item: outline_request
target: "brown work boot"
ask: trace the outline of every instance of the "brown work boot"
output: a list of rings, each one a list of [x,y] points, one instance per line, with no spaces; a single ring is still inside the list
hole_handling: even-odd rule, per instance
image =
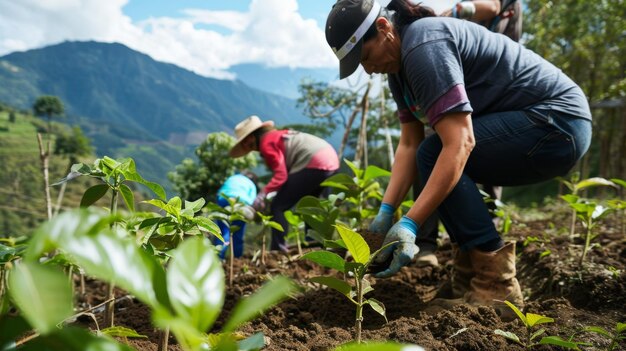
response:
[[[523,308],[523,298],[519,283],[516,278],[515,257],[515,244],[511,241],[497,251],[491,252],[482,252],[475,249],[468,252],[475,276],[470,280],[469,289],[462,298],[452,299],[436,299],[430,302],[427,312],[437,312],[443,309],[449,309],[459,304],[466,303],[474,305],[492,305],[503,321],[510,321],[516,317],[515,313],[503,302],[507,300],[519,308]]]
[[[436,298],[451,299],[463,297],[469,289],[471,279],[474,275],[471,265],[469,252],[460,250],[459,245],[455,243],[452,243],[453,263],[450,280],[445,283],[441,288],[439,288],[435,296]]]

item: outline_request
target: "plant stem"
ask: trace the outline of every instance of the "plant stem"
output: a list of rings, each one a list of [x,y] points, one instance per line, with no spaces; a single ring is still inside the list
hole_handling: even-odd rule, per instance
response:
[[[266,237],[267,233],[266,232],[266,228],[263,228],[262,231],[262,239],[261,258],[261,262],[264,266],[265,264],[266,246]]]
[[[158,351],[167,351],[169,342],[169,334],[170,330],[168,326],[166,328],[160,331],[159,336],[158,347]]]
[[[232,226],[230,229],[229,246],[230,259],[229,260],[229,287],[232,287],[233,283],[234,259],[234,234]]]
[[[112,327],[114,324],[114,314],[115,302],[114,287],[115,289],[114,283],[109,283],[107,291],[106,299],[110,301],[106,306],[105,311],[105,328]],[[115,216],[117,209],[117,199],[118,191],[114,188],[112,188],[112,196],[110,206],[110,213]],[[111,224],[112,228],[115,224]]]
[[[363,285],[361,280],[355,272],[355,278],[357,293],[356,319],[355,320],[355,329],[356,339],[357,343],[361,343],[361,329],[363,317],[362,315],[363,305],[363,295],[362,291],[363,291],[362,287]]]
[[[592,220],[590,216],[586,221],[586,228],[587,228],[585,236],[585,244],[583,248],[583,252],[579,264],[582,269],[583,263],[584,262],[588,251],[590,246],[592,230]]]

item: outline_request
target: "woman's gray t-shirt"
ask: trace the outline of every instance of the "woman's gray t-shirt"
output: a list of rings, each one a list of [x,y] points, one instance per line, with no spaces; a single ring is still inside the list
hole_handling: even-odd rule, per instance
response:
[[[491,32],[483,27],[468,21],[442,17],[433,17],[418,20],[407,26],[401,34],[402,44],[402,67],[399,74],[389,74],[389,86],[397,104],[399,117],[404,123],[417,118],[433,126],[448,112],[469,112],[475,118],[491,113],[521,110],[547,111],[554,110],[579,118],[592,119],[586,97],[580,88],[559,69],[535,53],[501,34]]]

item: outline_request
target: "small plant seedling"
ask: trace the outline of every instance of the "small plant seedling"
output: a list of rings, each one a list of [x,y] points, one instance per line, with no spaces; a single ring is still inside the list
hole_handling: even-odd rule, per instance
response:
[[[355,218],[360,225],[365,225],[367,219],[375,216],[377,212],[370,206],[368,206],[368,200],[373,199],[379,202],[382,200],[382,193],[381,186],[377,179],[378,178],[390,176],[391,172],[373,165],[369,165],[364,170],[359,168],[356,164],[344,158],[344,161],[352,171],[355,176],[351,177],[344,173],[339,173],[329,178],[320,185],[338,189],[346,194],[345,202],[353,205],[354,209],[350,210],[346,217],[351,218]]]
[[[614,331],[609,331],[603,328],[595,326],[591,326],[585,327],[583,331],[587,332],[591,332],[605,337],[609,339],[610,343],[605,350],[608,351],[612,351],[617,350],[617,348],[622,341],[626,340],[626,323],[617,322]]]
[[[575,212],[577,216],[582,222],[585,229],[585,241],[579,264],[582,267],[588,252],[591,247],[591,241],[598,235],[594,233],[594,229],[597,224],[597,221],[603,217],[612,210],[611,208],[602,206],[592,201],[580,201],[578,197],[574,195],[565,195],[561,197],[568,202]]]
[[[237,221],[244,222],[248,222],[248,218],[244,213],[246,205],[238,198],[231,198],[222,193],[221,196],[227,200],[229,205],[223,208],[219,205],[210,203],[209,206],[213,211],[209,216],[215,220],[223,220],[228,224],[229,230],[229,287],[231,287],[234,279],[234,260],[235,256],[234,251],[234,240],[233,236],[236,231],[240,229],[235,223]],[[225,243],[224,238],[220,236],[218,238]]]
[[[579,191],[588,188],[602,186],[608,186],[617,187],[615,183],[609,180],[600,177],[596,177],[580,180],[580,174],[576,172],[572,174],[572,175],[569,181],[562,178],[556,178],[570,190],[570,194],[565,195],[560,197],[562,198],[571,205],[573,202],[577,202],[580,198],[578,195]],[[576,209],[573,209],[572,213],[570,231],[570,237],[574,236],[577,213]]]
[[[350,274],[354,277],[355,285],[352,286],[343,280],[328,276],[323,276],[311,278],[311,281],[325,285],[340,292],[356,305],[355,330],[355,339],[358,344],[361,340],[361,326],[363,319],[362,311],[364,306],[368,305],[387,320],[384,304],[377,300],[372,298],[366,299],[364,295],[374,290],[371,286],[369,282],[365,277],[368,267],[379,252],[389,246],[393,245],[395,242],[390,243],[382,247],[372,254],[370,254],[370,249],[363,237],[354,231],[339,224],[336,228],[341,238],[337,243],[349,251],[354,261],[346,261],[341,256],[329,251],[318,251],[310,252],[302,256],[301,259],[307,259],[317,263],[325,267],[337,270],[343,273],[347,278]]]
[[[266,238],[269,233],[271,236],[271,230],[272,228],[280,231],[284,231],[282,225],[276,222],[271,220],[272,216],[270,215],[265,215],[259,212],[256,213],[261,220],[261,225],[262,227],[260,232],[262,237],[261,259],[261,263],[265,265],[266,247]]]
[[[514,305],[508,301],[504,301],[516,314],[525,326],[527,332],[523,340],[514,333],[497,329],[493,332],[519,344],[529,350],[534,347],[540,345],[553,345],[572,350],[580,350],[578,346],[582,343],[565,340],[557,336],[543,336],[537,343],[535,340],[547,331],[543,328],[535,330],[538,325],[555,322],[553,318],[531,313],[524,314]]]

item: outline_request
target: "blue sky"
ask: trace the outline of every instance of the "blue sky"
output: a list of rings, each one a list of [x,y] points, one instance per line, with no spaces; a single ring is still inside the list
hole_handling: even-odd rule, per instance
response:
[[[337,67],[337,60],[325,41],[323,28],[327,14],[335,0],[0,0],[0,56],[13,52],[37,48],[70,40],[84,41],[119,42],[161,61],[175,64],[205,76],[223,79],[235,78],[228,68],[240,64],[259,64],[269,67],[314,68],[328,68]],[[425,0],[426,4],[438,10],[451,6],[453,0]],[[389,0],[379,0],[384,6]]]

